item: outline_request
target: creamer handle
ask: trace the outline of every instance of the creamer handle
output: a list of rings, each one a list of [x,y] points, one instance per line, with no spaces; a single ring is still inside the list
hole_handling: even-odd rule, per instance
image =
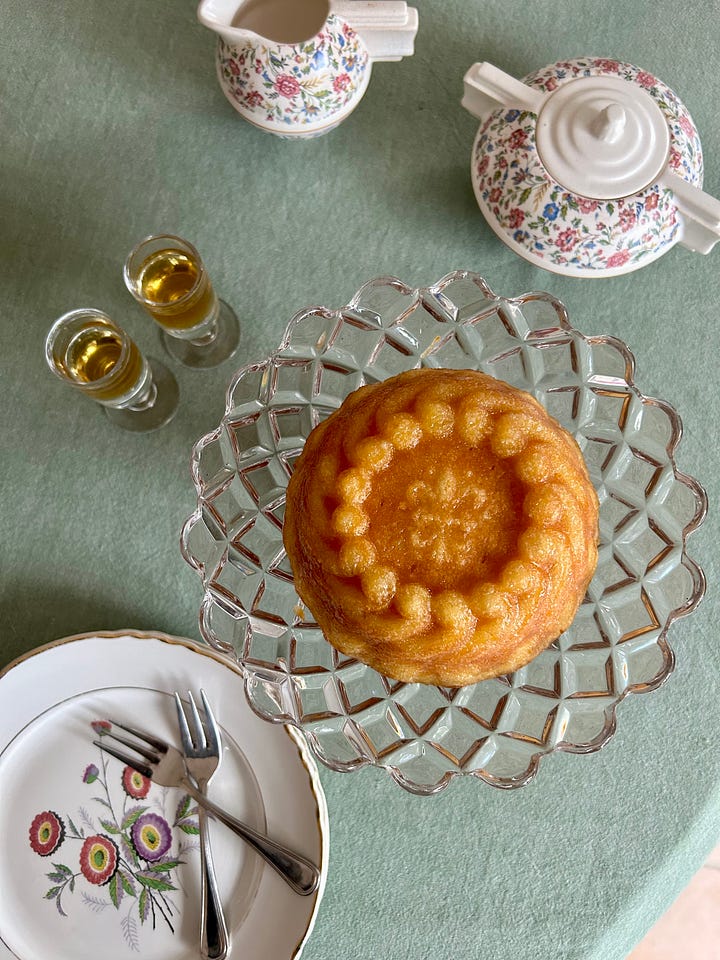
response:
[[[349,24],[359,35],[368,51],[371,61],[398,61],[407,56],[412,56],[414,52],[414,41],[418,28],[418,15],[416,9],[408,6],[405,0],[330,0],[330,11]]]

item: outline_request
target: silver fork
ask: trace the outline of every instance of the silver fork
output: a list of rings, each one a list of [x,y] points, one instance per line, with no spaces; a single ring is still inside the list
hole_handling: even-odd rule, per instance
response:
[[[183,750],[187,771],[194,780],[200,792],[205,796],[208,785],[220,762],[220,733],[205,693],[201,688],[200,692],[205,718],[205,725],[200,715],[191,692],[188,691],[190,727],[187,714],[177,691],[174,695]],[[206,813],[204,807],[198,807],[201,871],[201,912],[200,947],[202,960],[225,960],[229,947],[229,937],[214,869]]]
[[[134,742],[119,734],[109,731],[102,733],[103,740],[110,738],[135,752],[137,757],[99,740],[92,741],[104,751],[160,785],[170,787],[182,787],[196,802],[244,840],[300,895],[310,895],[317,889],[320,877],[319,869],[307,859],[295,853],[281,843],[274,841],[232,816],[212,801],[197,788],[188,774],[184,756],[179,750],[159,738],[140,729],[110,720],[111,725],[131,734],[138,742]]]

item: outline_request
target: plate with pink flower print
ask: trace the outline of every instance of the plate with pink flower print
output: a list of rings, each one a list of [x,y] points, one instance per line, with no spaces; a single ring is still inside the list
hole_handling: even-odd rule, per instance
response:
[[[5,839],[0,866],[0,959],[31,960],[52,956],[56,960],[124,960],[135,955],[166,960],[190,960],[199,956],[200,880],[197,806],[182,789],[161,787],[105,754],[94,744],[110,718],[135,724],[179,745],[172,691],[203,688],[216,711],[223,741],[222,762],[208,790],[212,798],[252,826],[283,841],[319,865],[323,876],[316,894],[300,898],[237,837],[215,821],[210,821],[214,860],[231,938],[230,960],[296,960],[314,925],[325,884],[328,856],[328,813],[314,762],[300,736],[290,728],[270,726],[256,716],[238,692],[239,670],[219,655],[195,643],[162,635],[126,631],[71,637],[31,652],[0,673],[0,829]]]

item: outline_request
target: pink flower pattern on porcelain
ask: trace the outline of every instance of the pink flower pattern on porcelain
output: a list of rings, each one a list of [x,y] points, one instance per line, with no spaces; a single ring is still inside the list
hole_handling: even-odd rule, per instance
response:
[[[269,45],[259,38],[250,39],[242,46],[231,46],[219,37],[217,55],[218,77],[227,97],[244,117],[257,125],[279,133],[303,134],[306,128],[322,127],[323,131],[341,120],[363,93],[370,67],[369,55],[358,34],[345,22],[330,14],[321,32],[308,41],[296,44]]]
[[[564,272],[583,271],[618,271],[631,269],[665,251],[678,237],[679,224],[672,191],[654,184],[634,195],[610,201],[588,199],[568,191],[548,175],[539,158],[535,142],[536,114],[526,110],[501,108],[490,113],[478,132],[473,150],[472,174],[476,195],[502,231],[534,257]],[[670,132],[669,166],[689,183],[702,186],[703,160],[699,136],[689,113],[673,92],[654,76],[627,63],[594,57],[559,62],[522,78],[525,83],[547,93],[578,77],[612,74],[641,85],[657,103],[667,121]]]
[[[51,868],[45,875],[50,884],[42,899],[53,902],[60,917],[69,918],[68,903],[73,897],[87,909],[97,912],[113,905],[119,915],[119,934],[131,951],[140,951],[138,922],[153,929],[162,918],[173,934],[178,904],[171,899],[182,890],[178,869],[184,862],[183,855],[192,848],[183,838],[199,834],[197,806],[187,794],[178,793],[179,801],[172,812],[166,810],[174,793],[153,785],[150,780],[130,767],[125,767],[121,773],[101,750],[99,763],[86,764],[80,780],[90,788],[88,799],[100,805],[100,812],[93,815],[83,803],[72,816],[45,809],[34,816],[28,830],[29,845]],[[94,733],[102,738],[113,728],[109,721],[98,720],[91,723]],[[173,852],[174,830],[179,832]]]

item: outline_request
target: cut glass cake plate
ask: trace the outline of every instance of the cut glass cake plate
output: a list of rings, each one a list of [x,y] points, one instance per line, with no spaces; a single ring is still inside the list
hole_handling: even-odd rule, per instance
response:
[[[622,342],[610,336],[584,336],[572,327],[562,304],[547,293],[528,293],[513,299],[500,298],[477,274],[457,270],[427,288],[410,288],[394,277],[372,279],[342,308],[309,307],[292,318],[275,353],[236,372],[228,389],[226,411],[219,427],[196,443],[191,461],[198,505],[182,530],[182,554],[203,580],[200,632],[211,646],[235,658],[244,670],[246,695],[253,710],[267,720],[299,726],[318,759],[336,771],[351,771],[369,763],[385,768],[401,786],[417,794],[435,794],[457,775],[471,775],[503,789],[524,785],[534,777],[542,757],[557,750],[587,754],[600,748],[614,734],[616,705],[629,693],[655,690],[672,672],[675,657],[667,639],[670,624],[693,611],[705,593],[703,571],[686,553],[686,540],[706,516],[706,495],[697,481],[677,470],[673,457],[682,432],[680,417],[666,401],[644,396],[634,384],[634,358]],[[454,689],[396,682],[332,649],[297,596],[281,536],[287,482],[309,432],[357,388],[421,366],[477,369],[532,393],[579,442],[600,500],[599,566],[573,623],[550,647],[517,673]]]

